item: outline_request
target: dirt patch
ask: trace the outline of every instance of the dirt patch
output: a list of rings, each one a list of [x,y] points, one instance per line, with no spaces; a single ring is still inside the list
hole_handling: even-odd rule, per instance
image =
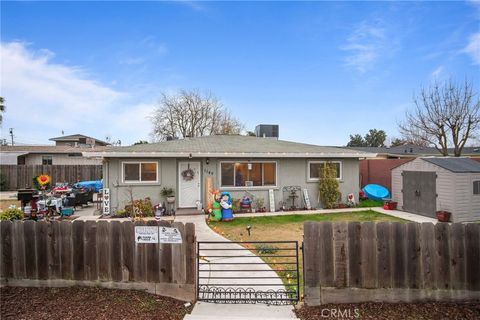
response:
[[[37,288],[5,287],[0,289],[1,297],[1,319],[120,319],[166,319],[170,320],[183,319],[186,313],[190,312],[192,307],[185,309],[184,302],[169,298],[163,297],[140,291],[128,290],[116,290],[96,288],[75,287],[61,288]]]
[[[461,303],[443,303],[437,302],[415,303],[371,303],[349,304],[328,304],[316,307],[312,307],[304,306],[296,311],[298,317],[303,320],[334,319],[400,319],[425,320],[430,319],[434,320],[447,319],[480,319],[480,302]]]

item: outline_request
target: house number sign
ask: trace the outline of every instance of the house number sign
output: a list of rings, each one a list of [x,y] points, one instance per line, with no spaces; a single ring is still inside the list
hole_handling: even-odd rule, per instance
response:
[[[110,214],[110,195],[109,188],[103,188],[102,190],[102,194],[103,214],[108,215]]]

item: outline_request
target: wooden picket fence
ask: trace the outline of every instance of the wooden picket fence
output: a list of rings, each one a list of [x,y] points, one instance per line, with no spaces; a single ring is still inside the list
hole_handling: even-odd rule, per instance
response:
[[[0,274],[3,284],[20,285],[95,285],[118,288],[133,289],[143,289],[184,300],[193,300],[195,296],[195,231],[194,224],[171,223],[164,221],[133,222],[127,221],[56,221],[52,222],[40,221],[0,221],[0,247],[1,253]],[[135,240],[134,225],[170,226],[178,228],[182,236],[182,244],[137,244]]]
[[[306,222],[304,226],[304,283],[306,303],[312,305],[327,303],[350,303],[366,301],[383,301],[452,300],[480,299],[480,224],[440,223],[434,225],[430,223],[405,223],[342,222],[338,223],[324,222]]]
[[[2,189],[2,191],[9,190],[15,190],[27,188],[32,188],[32,184],[33,178],[41,174],[48,174],[52,179],[52,183],[63,182],[73,183],[84,180],[98,180],[102,179],[102,165],[0,165],[0,172],[4,177],[6,184]]]

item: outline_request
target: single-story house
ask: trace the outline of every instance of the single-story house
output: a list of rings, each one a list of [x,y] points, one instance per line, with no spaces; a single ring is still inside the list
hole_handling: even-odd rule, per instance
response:
[[[195,208],[198,202],[205,203],[206,185],[207,180],[213,181],[213,187],[222,191],[229,191],[234,198],[241,198],[247,193],[263,199],[267,209],[279,209],[281,201],[285,200],[283,187],[296,186],[307,189],[312,207],[322,207],[318,200],[318,183],[319,167],[327,161],[333,162],[337,167],[337,178],[340,184],[340,189],[344,202],[348,193],[358,194],[359,188],[358,158],[374,157],[374,154],[338,147],[328,147],[278,140],[274,138],[233,135],[217,135],[182,139],[149,144],[143,144],[126,147],[113,147],[100,152],[83,153],[87,157],[103,157],[104,185],[110,189],[110,206],[112,211],[121,209],[130,201],[129,190],[135,199],[150,197],[154,203],[163,201],[159,193],[163,187],[172,187],[176,192],[176,208]],[[269,190],[273,190],[275,208],[270,208]],[[303,196],[300,192],[297,202],[298,207],[303,206]]]
[[[480,221],[480,162],[469,158],[441,157],[426,157],[416,159],[392,169],[392,200],[398,202],[398,207],[405,211],[432,217],[436,217],[436,211],[446,211],[451,212],[451,221],[455,222]]]

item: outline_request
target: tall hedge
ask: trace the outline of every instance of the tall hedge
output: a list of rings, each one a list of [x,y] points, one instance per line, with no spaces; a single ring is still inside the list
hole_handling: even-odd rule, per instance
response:
[[[324,208],[329,209],[336,208],[340,197],[339,184],[337,179],[337,175],[336,168],[331,162],[327,162],[324,166],[320,166],[319,178],[319,193],[321,202]]]

